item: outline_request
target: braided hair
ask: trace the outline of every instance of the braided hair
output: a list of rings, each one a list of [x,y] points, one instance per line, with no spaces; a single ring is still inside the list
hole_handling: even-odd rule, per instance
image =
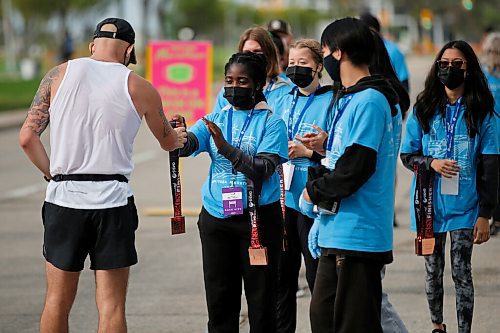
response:
[[[232,55],[229,60],[225,66],[224,74],[226,74],[231,65],[235,64],[239,64],[245,67],[246,72],[251,79],[254,83],[256,87],[256,92],[255,96],[256,100],[256,103],[265,100],[263,92],[263,87],[266,85],[267,73],[266,74],[267,63],[266,59],[263,55],[250,52],[240,52]]]

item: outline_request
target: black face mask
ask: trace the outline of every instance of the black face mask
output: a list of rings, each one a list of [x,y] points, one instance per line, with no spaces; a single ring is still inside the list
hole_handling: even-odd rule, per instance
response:
[[[336,60],[333,56],[332,53],[324,58],[324,67],[333,81],[340,82],[341,82],[340,73],[340,60]]]
[[[223,97],[225,97],[232,106],[242,109],[250,109],[254,107],[255,103],[255,97],[253,88],[239,87],[224,87],[224,92]]]
[[[287,68],[286,72],[286,76],[296,85],[301,88],[304,88],[308,86],[313,82],[314,78],[313,73],[313,69],[309,67],[297,66],[291,66]]]
[[[451,90],[452,90],[458,87],[463,83],[465,79],[464,74],[465,70],[464,69],[452,67],[451,66],[443,69],[439,69],[438,73],[438,77],[441,83]]]

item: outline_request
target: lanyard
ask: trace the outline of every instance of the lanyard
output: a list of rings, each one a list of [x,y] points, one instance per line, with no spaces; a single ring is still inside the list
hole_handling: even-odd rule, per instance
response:
[[[335,129],[336,125],[342,116],[347,106],[351,100],[353,96],[354,95],[350,95],[346,97],[346,100],[341,107],[337,107],[333,118],[333,122],[329,133],[327,149],[329,151],[331,150],[333,143]]]
[[[316,92],[320,87],[319,85],[315,92],[309,95],[306,103],[300,113],[295,123],[295,126],[293,126],[293,120],[298,99],[298,89],[296,86],[294,89],[294,95],[290,110],[288,122],[288,137],[291,142],[295,134],[297,134],[301,121],[304,116],[306,111],[312,103]]]
[[[454,135],[458,118],[458,115],[460,110],[462,97],[460,97],[456,103],[456,107],[454,112],[452,111],[450,103],[447,103],[446,108],[446,133],[447,149],[446,153],[448,158],[452,158],[453,156]]]
[[[239,137],[235,145],[235,147],[239,149],[241,146],[242,141],[245,133],[249,126],[251,119],[253,115],[254,109],[252,109],[252,110],[248,112],[247,117],[240,132]],[[233,144],[232,140],[232,136],[233,108],[230,108],[228,112],[228,123],[227,140],[231,145]]]
[[[267,98],[272,89],[273,86],[275,82],[275,79],[271,79],[264,92],[264,96]]]
[[[236,148],[240,149],[243,139],[245,133],[248,128],[251,121],[251,119],[253,115],[254,109],[252,109],[252,110],[248,112],[247,117],[240,131],[240,133],[237,141],[235,145]],[[232,134],[233,112],[233,108],[231,107],[228,112],[228,124],[227,139],[228,143],[232,145],[233,144],[232,139]],[[232,171],[233,177],[233,178],[231,182],[234,183],[235,179],[236,172],[233,167]]]

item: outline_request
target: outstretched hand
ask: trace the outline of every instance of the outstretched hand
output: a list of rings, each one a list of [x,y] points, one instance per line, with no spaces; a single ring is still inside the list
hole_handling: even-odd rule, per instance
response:
[[[203,117],[202,119],[205,123],[209,132],[214,140],[215,144],[218,149],[221,149],[227,142],[220,128],[213,122]]]

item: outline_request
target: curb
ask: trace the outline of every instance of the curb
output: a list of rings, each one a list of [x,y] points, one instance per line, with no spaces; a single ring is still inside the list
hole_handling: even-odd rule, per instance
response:
[[[26,117],[27,111],[27,109],[22,109],[18,110],[6,111],[1,111],[0,114],[0,130],[7,130],[11,129],[16,128],[20,129]]]

